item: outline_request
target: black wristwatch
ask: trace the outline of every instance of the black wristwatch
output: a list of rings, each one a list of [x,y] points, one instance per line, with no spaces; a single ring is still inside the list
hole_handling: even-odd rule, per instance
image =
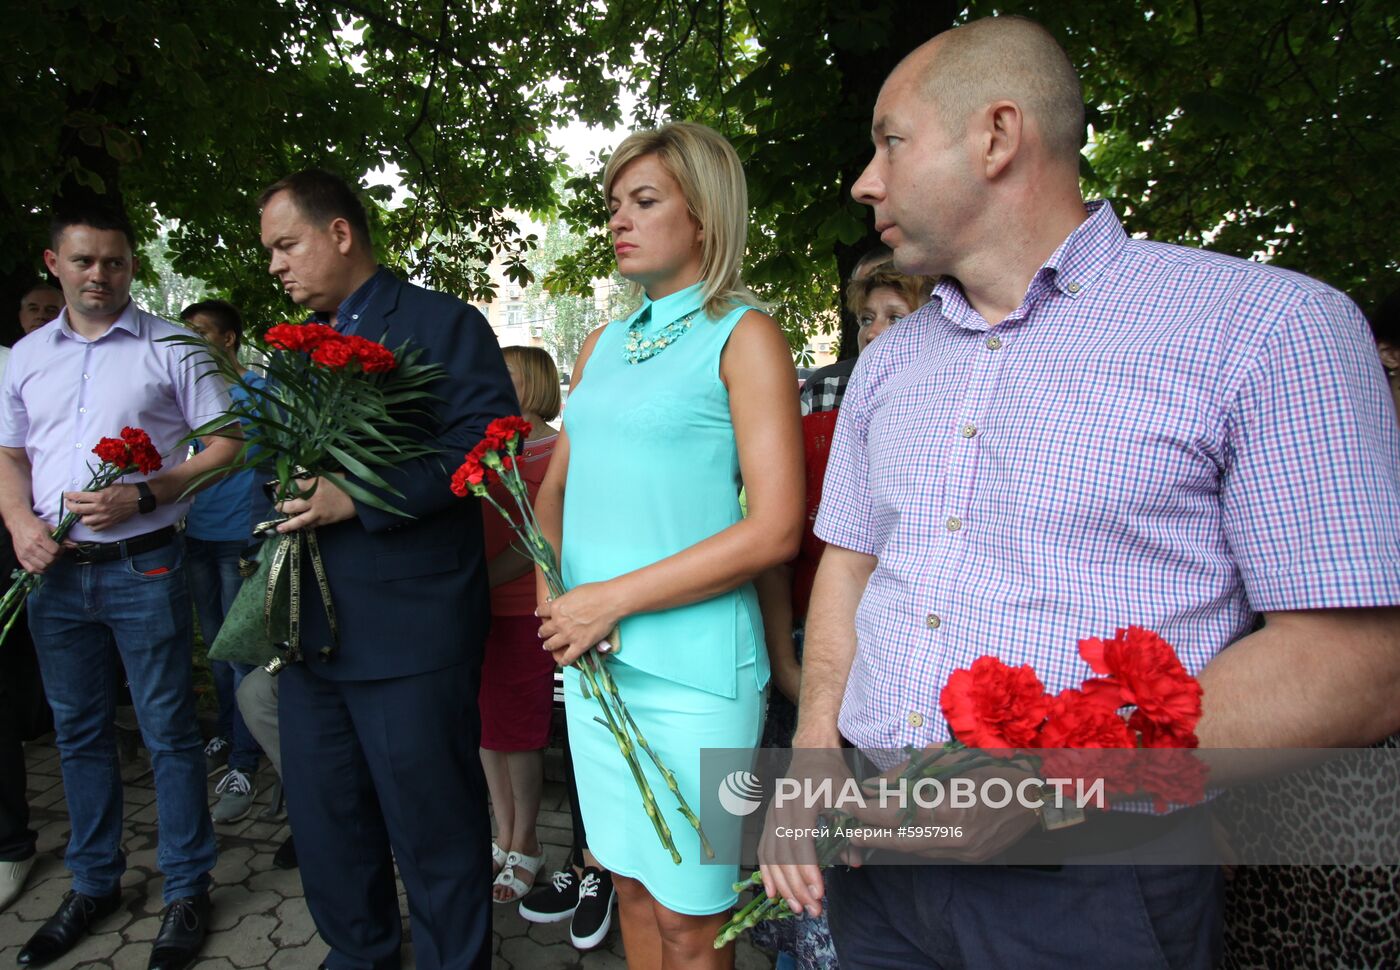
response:
[[[143,481],[134,483],[139,492],[138,511],[141,514],[149,513],[155,510],[157,506],[157,500],[147,482]]]

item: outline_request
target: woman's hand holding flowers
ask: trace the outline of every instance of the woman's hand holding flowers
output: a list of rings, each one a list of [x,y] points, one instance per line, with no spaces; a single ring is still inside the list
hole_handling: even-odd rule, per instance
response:
[[[538,607],[536,614],[542,621],[539,633],[543,648],[550,651],[560,666],[572,665],[579,657],[609,637],[625,613],[618,603],[610,583],[587,583],[571,589],[549,602]]]

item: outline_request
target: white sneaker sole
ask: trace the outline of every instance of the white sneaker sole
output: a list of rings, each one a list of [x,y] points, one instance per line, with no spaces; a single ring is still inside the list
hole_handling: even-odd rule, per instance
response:
[[[557,913],[544,913],[527,909],[522,902],[519,908],[519,916],[529,922],[539,924],[551,924],[571,919],[577,907]]]
[[[609,903],[604,920],[595,932],[586,937],[581,937],[575,934],[571,925],[570,934],[571,944],[576,950],[587,951],[597,948],[602,943],[610,931],[615,900],[615,894]]]

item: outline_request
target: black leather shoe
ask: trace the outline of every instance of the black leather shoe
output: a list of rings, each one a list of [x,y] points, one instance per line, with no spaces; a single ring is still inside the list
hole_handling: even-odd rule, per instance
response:
[[[88,896],[71,890],[65,894],[57,911],[34,934],[16,956],[18,964],[27,967],[41,967],[66,953],[79,942],[93,924],[119,909],[122,891],[118,889],[106,896],[98,897]]]
[[[282,870],[297,869],[299,864],[293,837],[290,833],[287,838],[274,854],[272,862],[275,867]]]
[[[147,970],[182,970],[192,962],[203,944],[208,928],[211,905],[207,892],[194,896],[178,899],[168,905],[163,916],[161,927],[155,939]]]

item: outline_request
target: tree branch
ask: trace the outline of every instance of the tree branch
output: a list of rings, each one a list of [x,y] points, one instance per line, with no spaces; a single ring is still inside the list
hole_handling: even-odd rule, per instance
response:
[[[696,26],[698,18],[701,0],[694,0],[689,5],[690,14],[689,23],[684,33],[676,43],[662,53],[657,69],[652,101],[653,119],[659,113],[664,92],[668,63],[678,52],[684,48]]]

